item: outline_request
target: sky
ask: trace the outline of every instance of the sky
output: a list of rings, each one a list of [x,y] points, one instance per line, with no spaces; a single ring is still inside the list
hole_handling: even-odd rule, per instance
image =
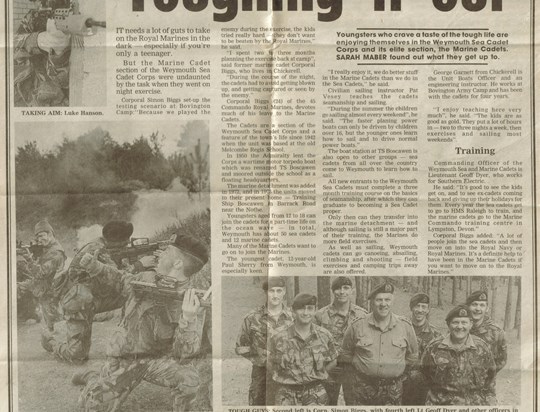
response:
[[[61,143],[64,138],[73,139],[100,126],[104,130],[109,131],[114,140],[120,143],[131,142],[142,135],[148,138],[152,132],[158,131],[160,135],[160,139],[164,155],[167,156],[178,150],[177,142],[180,137],[180,133],[185,122],[177,121],[162,121],[158,122],[140,121],[102,121],[86,122],[79,121],[75,122],[29,122],[16,124],[16,147],[22,146],[28,142],[36,141],[39,149],[43,151],[53,150],[55,146]],[[166,137],[166,139],[162,139],[162,135]]]

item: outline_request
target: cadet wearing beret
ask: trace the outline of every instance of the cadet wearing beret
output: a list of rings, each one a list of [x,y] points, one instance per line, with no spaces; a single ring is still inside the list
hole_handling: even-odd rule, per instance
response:
[[[122,272],[117,273],[120,284],[128,295],[125,313],[121,323],[122,328],[115,330],[107,344],[107,358],[99,373],[95,371],[85,371],[73,377],[72,383],[86,384],[79,397],[79,410],[87,412],[100,411],[118,411],[131,392],[144,380],[150,383],[171,389],[173,411],[189,411],[200,386],[207,391],[193,362],[194,357],[199,359],[204,349],[206,317],[206,309],[200,307],[200,301],[194,290],[195,277],[207,262],[208,254],[205,245],[196,239],[178,232],[172,239],[167,248],[160,253],[154,268],[137,274]],[[154,283],[161,278],[175,283],[176,291],[185,291],[181,308],[172,302],[170,306],[159,302],[150,294],[139,294],[132,288],[131,281],[139,281]],[[97,262],[98,269],[101,264]]]
[[[447,314],[446,321],[450,333],[444,337],[439,337],[432,341],[426,348],[421,361],[421,367],[429,387],[426,405],[496,405],[494,382],[496,371],[495,363],[490,349],[484,341],[470,333],[472,325],[471,313],[468,307],[463,305],[453,309]]]
[[[352,302],[352,297],[354,290],[353,283],[349,277],[340,276],[333,280],[331,287],[334,299],[332,303],[318,310],[315,316],[314,323],[327,329],[332,335],[339,350],[343,340],[344,333],[351,324],[358,319],[364,318],[367,314],[365,310]],[[338,356],[338,366],[331,371],[329,379],[324,383],[329,399],[328,405],[337,405],[339,395],[342,384],[343,386],[344,399],[347,404],[352,404],[352,386],[350,380],[346,374],[344,369],[340,364],[340,360]]]
[[[67,271],[65,290],[62,294],[60,305],[66,321],[66,336],[63,342],[58,340],[51,333],[43,334],[42,339],[42,346],[47,350],[53,353],[58,359],[71,362],[78,362],[87,360],[91,345],[92,322],[95,314],[109,311],[123,307],[128,295],[123,294],[118,286],[122,274],[116,262],[112,260],[109,250],[127,245],[133,232],[133,224],[123,221],[110,221],[102,228],[102,236],[93,240],[79,249],[71,262]]]
[[[328,379],[328,373],[336,364],[338,352],[331,334],[325,329],[312,323],[316,310],[317,298],[311,294],[301,293],[294,298],[292,308],[294,316],[294,323],[288,327],[277,332],[270,340],[270,345],[272,372],[272,377],[277,386],[276,397],[276,405],[327,405],[328,399],[323,383]]]
[[[504,330],[493,322],[493,321],[487,313],[489,308],[487,292],[481,291],[476,291],[466,298],[466,304],[469,308],[473,321],[473,325],[470,333],[479,337],[490,346],[497,368],[497,373],[506,365],[507,359],[507,346],[505,338]]]
[[[424,293],[416,293],[410,300],[409,306],[412,313],[411,320],[418,342],[420,359],[426,346],[434,339],[442,335],[429,321],[428,317],[430,310],[430,296]],[[427,388],[422,374],[417,369],[411,370],[403,384],[403,405],[424,405],[427,393]]]
[[[274,334],[278,328],[288,326],[293,323],[293,315],[284,303],[286,288],[285,280],[281,277],[268,277],[263,283],[262,288],[266,295],[266,300],[265,304],[249,312],[244,318],[236,344],[236,353],[252,362],[251,384],[249,388],[248,399],[249,405],[274,405],[274,392],[273,382],[267,368],[268,356],[268,343],[270,336]]]
[[[392,313],[394,286],[389,283],[383,283],[372,290],[368,297],[371,301],[373,312],[365,317],[354,322],[347,330],[345,334],[341,352],[343,360],[351,365],[354,372],[352,374],[355,397],[353,405],[400,405],[402,401],[402,387],[403,375],[411,368],[416,366],[418,358],[418,343],[410,320]]]

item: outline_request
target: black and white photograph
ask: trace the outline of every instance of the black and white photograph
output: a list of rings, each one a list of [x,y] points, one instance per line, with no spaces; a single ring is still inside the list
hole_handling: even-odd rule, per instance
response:
[[[315,276],[283,277],[276,276],[247,278],[229,276],[222,279],[222,316],[223,404],[233,406],[248,405],[307,406],[322,405],[373,406],[396,405],[449,405],[474,406],[516,405],[520,397],[521,277],[414,276],[338,277]]]
[[[13,80],[14,107],[100,107],[106,105],[106,27],[105,4],[101,2],[88,0],[13,0],[13,22],[14,40],[13,61],[14,65]]]
[[[206,411],[212,410],[212,288],[210,261],[209,132],[207,121],[189,120],[150,125],[139,122],[20,123],[16,125],[17,137],[15,154],[17,263],[12,292],[16,304],[12,316],[15,339],[18,411],[55,411]]]

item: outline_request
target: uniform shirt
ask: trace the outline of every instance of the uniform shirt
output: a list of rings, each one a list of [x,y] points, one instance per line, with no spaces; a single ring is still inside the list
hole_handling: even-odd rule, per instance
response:
[[[128,283],[126,287],[129,291],[129,298],[126,304],[126,312],[122,322],[123,328],[115,333],[109,343],[107,351],[108,356],[122,357],[129,356],[151,357],[155,358],[161,356],[168,355],[180,360],[196,355],[201,346],[205,313],[201,308],[196,319],[190,322],[181,319],[181,312],[156,303],[152,297],[136,296],[131,289],[129,282],[133,280],[148,282],[155,282],[156,271],[148,271],[135,275],[125,275],[123,281]],[[171,302],[171,305],[181,306],[180,302]],[[185,289],[192,287],[188,282],[184,285]]]
[[[430,343],[425,350],[421,363],[421,368],[430,386],[427,399],[427,404],[436,405],[495,405],[494,377],[496,372],[494,360],[488,345],[478,337],[470,335],[462,348],[457,349],[452,345],[449,335],[445,337],[439,337]]]
[[[306,339],[303,339],[296,330],[293,323],[289,327],[282,329],[270,338],[270,353],[272,372],[272,377],[275,382],[282,384],[305,384],[316,381],[322,381],[328,379],[328,374],[325,368],[326,364],[337,359],[338,352],[331,334],[325,329],[312,323],[310,333]]]
[[[112,259],[107,249],[104,239],[100,237],[83,246],[76,254],[69,266],[68,272],[71,282],[87,284],[95,298],[106,298],[112,296],[123,295],[127,300],[128,291],[123,288],[123,283],[119,281],[126,272],[119,269],[117,265]],[[86,254],[94,255],[97,250],[99,250],[97,258],[99,263],[99,270],[94,273],[88,273],[87,270],[80,265],[81,258]]]
[[[470,333],[480,338],[487,343],[491,350],[496,364],[497,373],[506,365],[507,359],[507,348],[504,331],[500,327],[495,324],[489,316],[486,316],[481,324],[472,326]]]
[[[63,269],[66,258],[63,248],[55,238],[50,244],[45,247],[43,247],[41,255],[35,260],[27,264],[27,269],[32,278],[21,283],[21,288],[31,290],[36,297],[40,297],[47,294],[50,295],[52,292],[52,287],[54,276]]]
[[[419,358],[421,357],[425,349],[430,342],[437,337],[441,336],[441,333],[432,325],[427,321],[422,325],[418,326],[412,323],[417,339],[419,348]]]
[[[346,329],[356,320],[366,317],[367,311],[360,307],[350,302],[348,312],[345,314],[339,313],[335,306],[331,304],[319,309],[315,315],[314,323],[327,329],[333,336],[336,345],[340,350]]]
[[[251,361],[254,365],[263,367],[267,365],[269,339],[279,328],[286,327],[292,324],[294,321],[292,314],[289,308],[285,307],[276,319],[269,314],[267,304],[250,311],[245,317],[236,344],[236,353]]]
[[[412,326],[409,320],[391,313],[390,318],[390,323],[384,331],[377,326],[372,312],[364,318],[357,320],[345,332],[341,353],[344,362],[351,363],[359,373],[371,377],[391,379],[401,376],[404,372],[406,367],[414,367],[418,360],[418,343]]]

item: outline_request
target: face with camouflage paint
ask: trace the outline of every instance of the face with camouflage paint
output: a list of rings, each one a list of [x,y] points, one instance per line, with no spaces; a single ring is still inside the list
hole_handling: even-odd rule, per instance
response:
[[[351,296],[353,292],[353,288],[349,285],[343,285],[339,288],[335,288],[337,289],[332,290],[332,292],[334,296],[334,301],[340,303],[345,303],[350,301]]]
[[[414,320],[416,324],[423,324],[426,320],[429,313],[429,304],[423,303],[417,303],[412,309],[413,320]]]
[[[51,233],[44,231],[40,232],[36,235],[36,243],[40,246],[46,247],[47,246],[53,241],[54,237]]]

